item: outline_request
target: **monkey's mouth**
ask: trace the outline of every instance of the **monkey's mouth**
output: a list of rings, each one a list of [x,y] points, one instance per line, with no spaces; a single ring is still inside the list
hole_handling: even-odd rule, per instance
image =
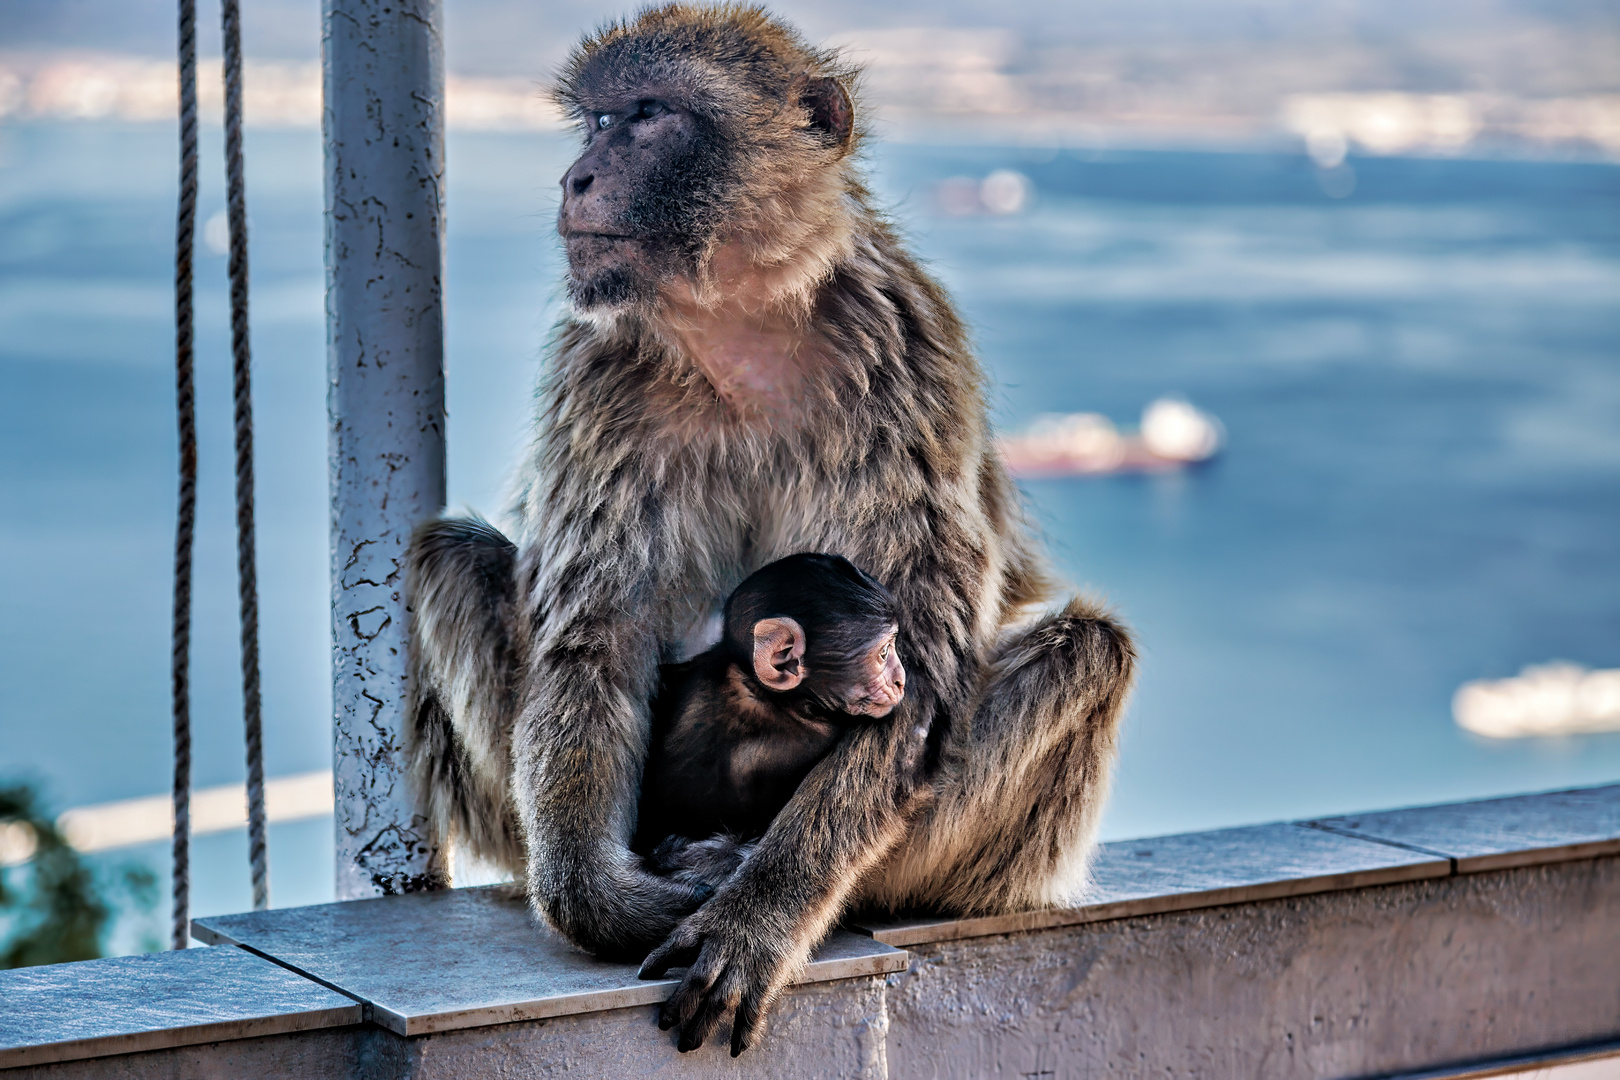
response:
[[[646,237],[593,229],[575,229],[563,234],[569,271],[569,297],[576,312],[592,311],[601,312],[630,305],[654,302],[664,260],[656,245]]]
[[[593,272],[596,268],[616,264],[643,264],[647,257],[646,245],[638,238],[627,234],[589,230],[576,230],[563,234],[567,260],[574,274]]]
[[[850,714],[880,719],[889,715],[905,697],[903,687],[890,686],[886,685],[870,691],[864,696],[846,706],[845,711]]]

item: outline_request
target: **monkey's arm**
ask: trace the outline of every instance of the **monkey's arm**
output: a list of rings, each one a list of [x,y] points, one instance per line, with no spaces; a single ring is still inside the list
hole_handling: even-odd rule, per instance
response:
[[[734,1011],[731,1045],[733,1057],[754,1043],[766,1010],[839,916],[854,884],[888,852],[904,832],[903,790],[915,787],[895,778],[905,776],[922,740],[911,722],[859,728],[810,774],[741,868],[706,905],[687,918],[642,965],[642,978],[659,978],[671,967],[690,965],[686,977],[660,1013],[660,1027],[681,1026],[678,1048],[684,1052],[702,1045],[728,1012]]]
[[[754,1043],[766,1010],[840,915],[855,887],[903,837],[907,821],[926,797],[929,750],[953,715],[960,715],[976,669],[970,634],[971,561],[936,557],[953,550],[954,530],[943,526],[931,534],[938,540],[934,558],[917,557],[889,576],[901,604],[908,679],[907,696],[888,722],[854,727],[808,775],[742,867],[706,905],[690,916],[642,966],[642,977],[657,977],[673,966],[690,965],[686,977],[661,1011],[660,1026],[681,1025],[680,1050],[690,1050],[708,1038],[727,1013],[733,1011],[732,1055]]]
[[[547,536],[524,556],[525,610],[540,633],[521,686],[513,749],[516,801],[522,818],[528,851],[528,890],[532,905],[572,942],[601,956],[639,958],[707,895],[690,884],[648,873],[629,847],[650,731],[650,702],[658,685],[657,642],[650,612],[652,537],[656,536],[655,500],[628,486],[604,491],[559,485],[543,509]],[[557,470],[567,476],[571,461]]]

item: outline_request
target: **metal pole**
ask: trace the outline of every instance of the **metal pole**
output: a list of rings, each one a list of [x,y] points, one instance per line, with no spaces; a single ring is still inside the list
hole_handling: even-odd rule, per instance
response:
[[[444,88],[441,0],[323,0],[323,48],[333,663],[336,893],[341,900],[412,891],[431,884],[438,859],[408,788],[403,769],[407,628],[403,593],[404,555],[412,529],[444,508],[445,490],[442,276],[443,272]]]

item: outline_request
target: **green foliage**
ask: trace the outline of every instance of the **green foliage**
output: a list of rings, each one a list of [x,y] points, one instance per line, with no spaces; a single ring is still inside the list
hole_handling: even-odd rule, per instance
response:
[[[0,962],[0,969],[88,959],[102,955],[105,934],[113,920],[120,893],[139,909],[149,910],[156,902],[157,884],[154,875],[142,866],[123,866],[112,873],[111,880],[103,880],[65,839],[42,807],[37,792],[26,783],[0,787],[0,826],[13,844],[32,844],[32,857],[18,866],[0,869]]]

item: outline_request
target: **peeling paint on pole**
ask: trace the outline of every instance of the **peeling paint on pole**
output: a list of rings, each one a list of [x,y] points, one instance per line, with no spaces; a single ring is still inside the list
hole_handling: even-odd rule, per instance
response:
[[[404,602],[404,555],[413,527],[442,510],[445,494],[442,274],[443,270],[444,90],[441,0],[324,0],[323,25],[329,446],[333,650],[336,895],[343,900],[423,888],[437,858],[407,786],[403,768],[407,624]]]

